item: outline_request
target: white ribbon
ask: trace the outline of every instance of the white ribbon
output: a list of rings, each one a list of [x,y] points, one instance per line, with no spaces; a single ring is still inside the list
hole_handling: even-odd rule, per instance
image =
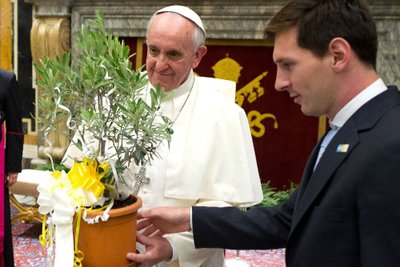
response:
[[[50,175],[38,186],[39,196],[37,202],[39,205],[38,211],[42,214],[51,214],[47,220],[48,228],[48,232],[51,233],[54,225],[55,229],[55,237],[50,236],[50,243],[48,251],[49,255],[49,259],[53,259],[53,245],[56,241],[56,247],[54,259],[54,267],[70,266],[74,266],[74,253],[73,230],[73,216],[78,205],[67,193],[67,187],[57,187],[61,183]]]
[[[42,214],[49,214],[47,222],[49,235],[54,225],[55,229],[55,237],[50,236],[50,240],[48,248],[49,259],[54,258],[54,267],[74,266],[74,246],[73,223],[73,218],[77,209],[82,206],[93,206],[97,204],[104,204],[104,197],[97,199],[92,192],[85,190],[81,188],[73,189],[66,173],[62,172],[60,177],[56,179],[48,173],[38,187],[39,195],[37,202],[39,206],[38,211]],[[86,219],[91,223],[95,223],[100,220],[107,221],[109,216],[108,213],[111,208],[113,203],[112,202],[103,214],[92,219]],[[56,243],[55,250],[55,255],[53,255],[53,244]]]
[[[72,116],[69,108],[61,104],[61,93],[60,89],[57,85],[54,89],[54,90],[57,94],[57,98],[55,102],[56,106],[67,113],[68,115],[66,123],[66,125],[69,130],[74,130],[72,129],[76,128],[76,123],[72,120]],[[47,143],[49,147],[44,149],[44,154],[50,159],[53,170],[54,168],[54,162],[52,156],[50,152],[53,146],[52,142],[48,139],[48,137],[52,130],[52,129],[51,125],[45,129],[44,138],[45,143]],[[52,116],[54,117],[50,120],[55,122],[57,115],[57,110],[54,110]]]
[[[75,206],[71,198],[62,191],[57,189],[55,193],[59,202],[56,202],[52,216],[52,222],[55,226],[55,239],[56,243],[55,258],[54,267],[74,266],[74,250],[73,227],[73,217],[75,213]],[[69,203],[66,205],[64,204]]]
[[[85,209],[83,213],[82,219],[89,224],[99,223],[100,219],[103,221],[107,221],[109,217],[109,212],[111,209],[114,203],[115,202],[111,199],[110,203],[108,206],[101,215],[98,215],[93,218],[88,218],[87,215],[87,210]]]
[[[72,117],[70,109],[64,105],[61,104],[61,92],[59,87],[55,87],[54,89],[58,94],[58,96],[56,102],[57,107],[65,111],[68,115],[66,123],[67,128],[71,130],[72,130],[76,127],[76,123],[72,120]]]

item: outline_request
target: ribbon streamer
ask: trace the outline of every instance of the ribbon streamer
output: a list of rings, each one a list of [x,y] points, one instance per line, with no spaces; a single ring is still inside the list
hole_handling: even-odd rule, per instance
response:
[[[49,214],[46,222],[48,226],[47,231],[43,231],[42,235],[40,239],[42,244],[48,246],[49,258],[51,262],[54,257],[54,267],[70,266],[74,266],[74,263],[80,262],[74,259],[74,255],[81,255],[74,252],[73,218],[77,211],[83,208],[84,212],[83,218],[86,218],[86,210],[84,207],[96,205],[98,203],[104,203],[104,196],[103,198],[104,186],[100,181],[108,172],[110,167],[108,163],[100,163],[96,160],[84,158],[82,162],[76,162],[68,174],[63,171],[45,172],[43,180],[38,186],[39,196],[37,202],[39,206],[38,211],[43,215]],[[114,202],[111,202],[102,215],[86,220],[92,223],[96,223],[100,220],[107,221],[109,216],[109,212]],[[52,234],[53,226],[55,230],[55,235],[53,240]],[[53,255],[53,244],[55,243],[55,255]]]

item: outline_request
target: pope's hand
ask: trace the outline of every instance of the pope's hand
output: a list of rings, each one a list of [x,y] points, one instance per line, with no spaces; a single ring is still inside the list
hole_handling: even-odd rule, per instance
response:
[[[137,241],[145,246],[146,250],[143,254],[130,253],[126,254],[128,259],[139,263],[137,267],[144,267],[151,266],[162,261],[169,261],[172,257],[172,247],[168,240],[161,236],[164,234],[190,231],[190,208],[180,208],[160,207],[138,212],[138,220],[139,220],[137,228],[138,232]]]
[[[146,250],[143,254],[131,253],[127,253],[127,258],[132,261],[137,262],[137,267],[149,267],[163,261],[169,261],[172,257],[172,248],[168,240],[160,236],[148,237],[144,235],[138,234],[137,241],[145,246]]]

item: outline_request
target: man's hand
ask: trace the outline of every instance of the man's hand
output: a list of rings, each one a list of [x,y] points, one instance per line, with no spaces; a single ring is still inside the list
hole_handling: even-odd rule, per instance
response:
[[[167,239],[161,236],[168,233],[186,232],[190,230],[190,208],[172,208],[161,207],[157,208],[153,208],[146,211],[138,211],[138,223],[137,230],[138,232],[137,241],[145,246],[146,250],[143,254],[130,253],[126,254],[128,259],[139,263],[137,267],[146,267],[151,266],[162,261],[167,261],[171,260],[173,253],[171,245]]]
[[[169,233],[174,233],[183,232],[191,230],[190,225],[190,208],[181,208],[161,207],[157,207],[144,211],[138,212],[138,219],[141,219],[138,224],[138,231],[141,231],[141,234],[148,236],[161,235]]]
[[[10,187],[16,183],[17,182],[18,172],[9,172],[7,175],[6,179],[7,181],[6,183],[8,187]]]

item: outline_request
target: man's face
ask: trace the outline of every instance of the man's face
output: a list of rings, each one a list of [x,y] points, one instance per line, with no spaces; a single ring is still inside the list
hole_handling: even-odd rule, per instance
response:
[[[297,28],[294,27],[276,34],[275,39],[273,57],[277,67],[277,73],[275,85],[277,91],[287,91],[294,102],[300,105],[303,114],[313,116],[329,115],[334,108],[337,97],[334,75],[331,67],[331,58],[328,56],[318,57],[309,50],[299,47],[297,43]]]
[[[166,91],[170,91],[180,86],[187,78],[191,69],[197,67],[206,51],[205,45],[195,50],[193,45],[193,41],[192,37],[195,26],[192,22],[175,13],[161,13],[155,17],[147,35],[147,47],[146,68],[150,82],[154,87],[158,84]]]

